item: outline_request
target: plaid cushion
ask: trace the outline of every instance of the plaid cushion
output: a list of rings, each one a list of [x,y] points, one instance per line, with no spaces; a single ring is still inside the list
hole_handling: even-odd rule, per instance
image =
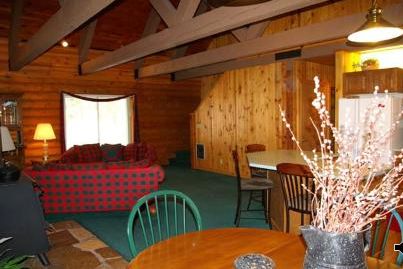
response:
[[[79,146],[76,146],[77,157],[77,161],[78,163],[91,162],[97,162],[102,160],[102,153],[99,142],[95,144],[87,144]]]
[[[129,144],[123,148],[123,160],[127,161],[128,160],[136,160],[137,145],[133,143],[131,143]]]
[[[150,160],[144,159],[146,160],[138,161],[134,161],[134,160],[115,162],[110,162],[106,163],[107,170],[108,169],[115,169],[134,168],[145,168],[150,166],[152,164],[148,161]]]
[[[106,164],[103,162],[89,162],[85,163],[80,163],[72,164],[71,166],[72,170],[82,170],[86,171],[95,170],[105,169],[106,168]]]
[[[156,162],[157,160],[156,150],[155,150],[154,146],[153,146],[149,144],[147,144],[147,150],[145,154],[145,157],[151,164]]]
[[[76,148],[76,146],[74,146],[72,147],[63,153],[61,157],[60,162],[65,163],[73,163],[77,162],[77,157],[78,159]]]
[[[114,161],[119,161],[123,160],[123,146],[120,144],[103,144],[101,147],[102,153],[102,157],[103,161],[107,162]]]
[[[146,159],[147,148],[147,144],[142,142],[138,143],[137,147],[137,151],[136,160],[141,160]]]

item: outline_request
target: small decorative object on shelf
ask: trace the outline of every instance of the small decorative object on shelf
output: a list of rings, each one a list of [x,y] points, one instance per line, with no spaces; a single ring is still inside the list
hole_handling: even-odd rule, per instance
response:
[[[352,65],[354,72],[359,71],[361,71],[361,67],[362,65],[358,62],[353,62]]]
[[[361,69],[364,70],[374,70],[379,69],[379,61],[376,59],[366,59],[368,60],[363,61],[361,65]]]
[[[251,253],[244,255],[240,256],[234,261],[234,265],[235,269],[272,269],[276,268],[274,261],[270,258],[264,255],[257,253]]]
[[[382,219],[392,210],[396,207],[403,196],[398,187],[403,181],[403,149],[393,156],[385,146],[390,142],[392,134],[399,126],[399,121],[402,117],[403,111],[399,113],[395,122],[388,128],[382,124],[381,119],[385,112],[385,100],[389,96],[379,97],[377,93],[379,87],[375,87],[374,98],[366,110],[360,126],[353,126],[351,122],[345,122],[343,128],[338,129],[330,122],[330,115],[325,106],[325,95],[319,91],[319,79],[315,76],[315,91],[316,97],[312,104],[319,114],[320,120],[320,126],[312,123],[317,133],[320,144],[320,155],[313,149],[313,158],[309,158],[302,150],[285,116],[285,112],[281,111],[282,118],[303,158],[308,165],[314,177],[315,190],[313,194],[312,205],[313,213],[311,226],[302,227],[301,231],[307,244],[307,249],[303,268],[366,268],[365,249],[364,241],[365,233],[374,221]],[[333,142],[337,145],[338,152],[333,151]],[[376,179],[380,175],[385,175],[380,180]],[[360,145],[358,151],[356,145]]]

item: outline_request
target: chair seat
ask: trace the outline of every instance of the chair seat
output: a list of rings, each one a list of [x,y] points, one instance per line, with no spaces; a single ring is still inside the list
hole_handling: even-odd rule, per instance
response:
[[[273,187],[273,181],[269,179],[263,178],[256,178],[254,177],[248,180],[241,180],[241,189],[244,190],[264,190],[269,189]]]

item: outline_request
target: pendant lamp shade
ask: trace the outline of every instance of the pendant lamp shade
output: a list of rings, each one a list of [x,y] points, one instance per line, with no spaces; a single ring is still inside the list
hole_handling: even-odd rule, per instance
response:
[[[348,44],[358,46],[365,46],[378,45],[390,43],[399,40],[403,35],[403,30],[399,27],[395,26],[386,20],[382,18],[382,10],[376,6],[376,1],[372,1],[372,7],[370,8],[366,17],[367,21],[358,29],[354,32],[348,36]]]

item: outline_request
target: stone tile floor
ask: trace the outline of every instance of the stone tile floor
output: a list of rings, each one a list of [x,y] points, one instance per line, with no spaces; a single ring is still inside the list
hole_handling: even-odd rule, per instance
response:
[[[26,268],[39,269],[47,268],[51,269],[125,269],[129,263],[118,254],[118,253],[106,245],[94,235],[74,221],[64,221],[53,224],[54,229],[48,234],[51,247],[47,254],[51,265],[47,267],[42,266],[37,258],[29,258],[25,263]]]

